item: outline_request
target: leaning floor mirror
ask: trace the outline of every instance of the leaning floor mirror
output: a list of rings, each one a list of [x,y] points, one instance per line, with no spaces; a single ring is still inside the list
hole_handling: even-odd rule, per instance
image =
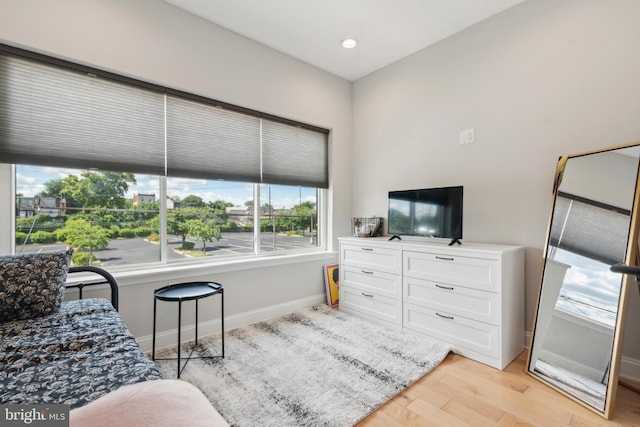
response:
[[[527,366],[529,374],[606,418],[611,418],[616,394],[624,325],[630,289],[634,277],[611,271],[611,265],[617,264],[636,265],[638,234],[637,220],[640,143],[560,157],[554,180],[553,202],[545,248],[542,277]]]

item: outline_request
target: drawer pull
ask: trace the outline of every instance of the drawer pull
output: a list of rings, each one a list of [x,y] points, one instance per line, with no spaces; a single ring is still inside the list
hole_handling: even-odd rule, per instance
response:
[[[361,250],[368,251],[372,251],[375,249],[371,248],[363,248],[365,247],[361,248]]]
[[[435,256],[436,259],[441,260],[450,261],[454,261],[454,258],[452,257],[447,257]]]
[[[436,287],[441,289],[450,290],[454,290],[454,287],[450,287],[444,286],[437,284],[435,284]]]
[[[369,297],[369,298],[373,298],[375,296],[371,294],[367,294],[363,292],[361,292],[362,296]]]
[[[454,317],[453,316],[449,316],[443,315],[437,312],[435,314],[440,317],[443,318],[451,320],[454,320]]]
[[[372,275],[375,273],[373,271],[369,271],[361,270],[362,273]]]

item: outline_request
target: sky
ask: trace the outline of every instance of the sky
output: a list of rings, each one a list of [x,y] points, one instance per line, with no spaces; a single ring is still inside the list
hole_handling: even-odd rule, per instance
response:
[[[202,197],[205,202],[221,200],[232,203],[236,206],[244,206],[245,202],[253,199],[253,184],[218,180],[212,181],[201,179],[179,178],[167,178],[167,191],[170,198],[176,196],[181,199],[192,194]],[[24,165],[16,165],[16,193],[20,193],[26,196],[33,196],[45,189],[44,182],[65,177],[71,174],[80,176],[82,170]],[[316,188],[281,186],[272,185],[271,190],[271,205],[275,208],[289,208],[306,201],[316,202]],[[136,174],[137,185],[130,185],[126,198],[132,199],[135,193],[159,195],[159,178],[155,176]],[[261,190],[261,205],[269,202],[269,193],[265,190]]]
[[[571,265],[567,270],[560,294],[563,298],[558,299],[558,305],[564,309],[590,318],[613,327],[615,322],[619,299],[622,279],[622,274],[610,272],[608,265],[590,259],[558,248],[554,260]]]

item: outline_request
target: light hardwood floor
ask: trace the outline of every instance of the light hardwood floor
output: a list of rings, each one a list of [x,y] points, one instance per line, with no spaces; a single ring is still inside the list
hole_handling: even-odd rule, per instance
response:
[[[600,426],[640,426],[640,394],[624,387],[619,387],[613,420],[608,421],[524,373],[528,353],[524,352],[504,370],[500,371],[458,355],[449,354],[445,361],[424,377],[361,422],[357,427],[439,426],[453,427],[460,426],[567,426],[577,427]]]

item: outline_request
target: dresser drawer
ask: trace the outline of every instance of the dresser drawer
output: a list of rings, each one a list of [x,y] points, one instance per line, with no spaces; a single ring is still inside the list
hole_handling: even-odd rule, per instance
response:
[[[457,316],[443,311],[435,310],[411,304],[405,303],[403,313],[403,327],[432,336],[452,344],[454,351],[464,353],[463,348],[494,358],[500,358],[500,341],[499,330],[497,326],[471,320],[461,316]]]
[[[349,310],[354,310],[394,324],[400,326],[402,325],[402,301],[398,298],[392,298],[370,292],[366,292],[356,288],[341,285],[340,290],[340,307]]]
[[[401,298],[402,281],[400,274],[394,274],[347,265],[342,265],[340,272],[341,274],[341,286],[350,286],[355,287],[363,291],[368,292],[385,295],[389,297],[399,299]]]
[[[500,292],[500,265],[498,260],[441,254],[428,252],[405,251],[403,258],[403,270],[404,276],[418,278],[448,284],[460,285],[469,288],[495,292]]]
[[[402,259],[401,250],[397,249],[391,249],[369,245],[365,242],[361,245],[345,244],[341,245],[341,265],[346,265],[365,268],[364,269],[400,274],[402,270]]]
[[[476,289],[412,278],[405,278],[403,287],[404,302],[446,312],[487,323],[498,325],[500,316],[500,299],[497,293],[484,291],[480,291]]]

